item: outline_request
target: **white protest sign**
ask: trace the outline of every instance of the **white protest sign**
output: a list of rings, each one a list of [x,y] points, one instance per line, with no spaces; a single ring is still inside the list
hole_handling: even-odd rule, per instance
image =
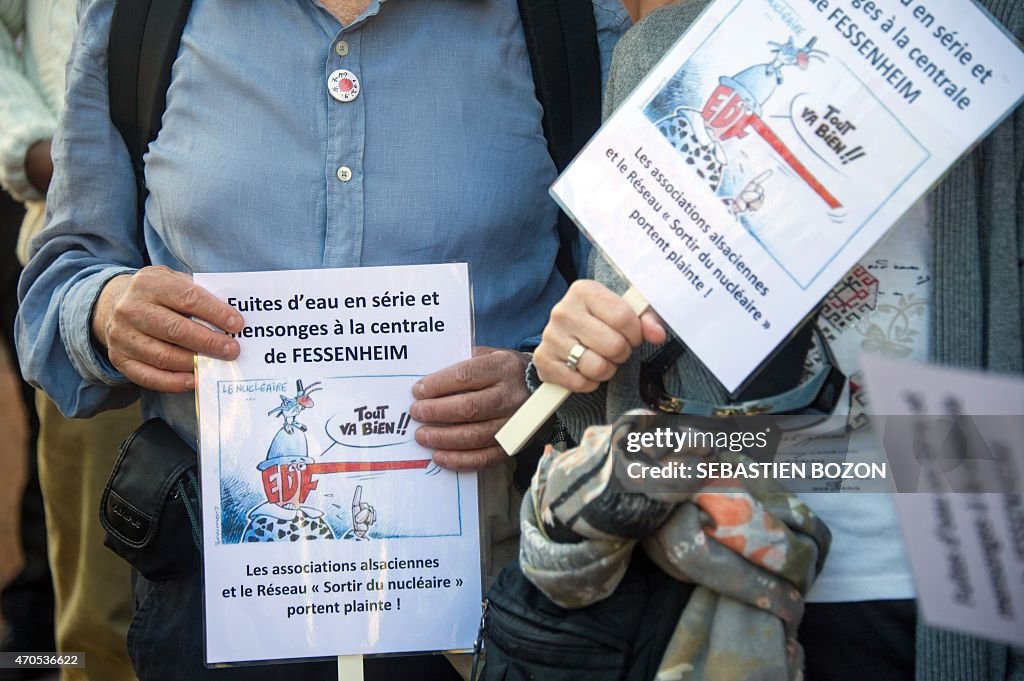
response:
[[[195,275],[195,281],[239,310],[247,326],[237,337],[242,355],[232,363],[200,356],[197,363],[200,436],[205,613],[207,663],[219,663],[471,648],[479,620],[481,581],[476,475],[441,470],[414,440],[415,423],[411,422],[412,386],[419,377],[471,357],[472,317],[468,267],[464,264],[418,266]]]
[[[992,127],[1024,95],[1024,53],[975,4],[962,0],[716,0],[619,108],[552,187],[552,194],[609,258],[731,392],[736,391],[834,285],[971,144]]]
[[[916,489],[893,496],[903,530],[922,612],[929,625],[959,631],[1006,643],[1024,646],[1024,466],[1024,379],[930,366],[866,355],[862,364],[872,406],[874,427],[894,471],[902,477],[901,489]]]

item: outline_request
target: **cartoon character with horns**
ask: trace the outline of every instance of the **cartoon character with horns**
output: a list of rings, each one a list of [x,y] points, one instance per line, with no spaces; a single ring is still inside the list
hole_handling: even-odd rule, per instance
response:
[[[279,395],[282,404],[267,413],[271,416],[283,416],[282,428],[290,435],[296,428],[304,432],[307,428],[296,421],[297,416],[304,410],[313,407],[315,402],[308,396],[314,392],[321,390],[319,381],[304,387],[301,379],[296,381],[297,390],[295,398],[284,395]]]

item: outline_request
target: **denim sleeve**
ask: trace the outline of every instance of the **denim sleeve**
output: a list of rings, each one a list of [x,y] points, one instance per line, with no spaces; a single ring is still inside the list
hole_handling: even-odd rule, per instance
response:
[[[613,50],[618,41],[632,25],[631,19],[620,0],[593,0],[598,42],[600,54],[602,89],[607,81]]]
[[[113,0],[94,0],[85,6],[68,67],[66,105],[53,143],[54,173],[48,198],[46,228],[32,241],[32,255],[19,284],[20,309],[17,324],[17,343],[22,372],[29,382],[43,389],[65,415],[82,417],[128,404],[138,396],[137,388],[126,380],[93,345],[89,320],[99,292],[111,277],[142,267],[143,259],[137,244],[136,192],[132,167],[123,141],[110,119],[107,89],[107,48]]]

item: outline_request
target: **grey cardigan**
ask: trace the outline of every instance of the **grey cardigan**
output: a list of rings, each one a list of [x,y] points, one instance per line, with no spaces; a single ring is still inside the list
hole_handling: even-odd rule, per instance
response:
[[[1001,126],[953,168],[929,198],[933,235],[932,264],[934,307],[931,347],[934,361],[941,364],[987,368],[1004,372],[1024,371],[1021,278],[1024,190],[1021,179],[1024,156],[1024,110],[1018,108]],[[917,681],[1024,681],[1024,653],[978,639],[919,625],[917,641]],[[627,33],[616,47],[607,85],[604,115],[611,113],[707,5],[706,0],[686,0],[655,11]],[[642,406],[637,391],[640,362],[654,351],[646,344],[595,394],[574,396],[559,413],[571,433],[578,436],[586,426],[610,421],[628,409]],[[722,385],[693,358],[685,355],[664,379],[672,392],[694,399],[722,403],[728,396]],[[1020,41],[1024,33],[1024,2],[1013,0],[982,0],[982,4]],[[590,262],[589,275],[622,294],[627,286],[598,254]]]

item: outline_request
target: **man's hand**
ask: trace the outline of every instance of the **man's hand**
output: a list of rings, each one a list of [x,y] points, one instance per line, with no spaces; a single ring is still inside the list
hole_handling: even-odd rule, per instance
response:
[[[434,450],[434,461],[440,466],[455,470],[479,470],[496,465],[509,458],[493,437],[529,395],[525,380],[526,357],[517,352],[487,347],[474,347],[473,358],[424,377],[413,386],[413,394],[417,400],[411,407],[410,416],[423,425],[416,432],[416,439],[419,444]]]
[[[243,320],[237,311],[194,283],[188,275],[160,266],[150,266],[130,275],[121,275],[110,280],[102,290],[93,311],[92,322],[93,338],[104,347],[112,365],[138,386],[161,392],[184,392],[194,389],[194,355],[198,352],[220,359],[233,360],[239,355],[239,345],[235,340],[193,321],[190,316],[204,320],[223,330],[235,333],[242,331]]]

